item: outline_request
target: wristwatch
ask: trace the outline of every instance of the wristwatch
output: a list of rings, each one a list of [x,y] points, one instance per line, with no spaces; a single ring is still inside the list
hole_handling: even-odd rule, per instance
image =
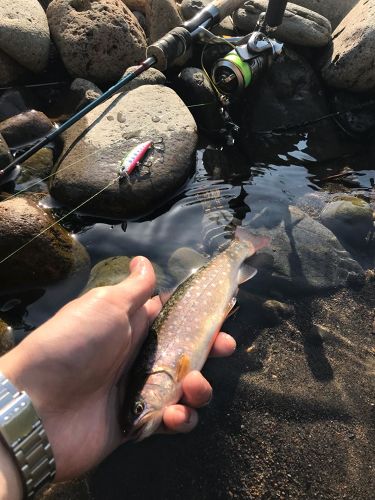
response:
[[[41,421],[36,412],[28,395],[24,392],[20,391],[0,372],[0,436],[12,454],[20,472],[24,488],[25,498],[30,498],[43,486],[54,478],[56,472],[54,459],[51,447]]]

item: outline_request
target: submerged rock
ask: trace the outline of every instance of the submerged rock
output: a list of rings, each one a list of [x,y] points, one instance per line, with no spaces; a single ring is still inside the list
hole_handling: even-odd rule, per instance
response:
[[[282,25],[275,31],[275,37],[282,41],[308,47],[321,47],[327,45],[330,40],[332,31],[330,22],[324,17],[310,10],[288,2]],[[268,1],[264,0],[249,0],[245,2],[244,7],[236,11],[233,16],[234,25],[242,32],[246,34],[253,31],[261,13],[267,11]]]
[[[82,211],[102,216],[121,219],[140,216],[153,211],[175,193],[187,179],[190,173],[197,140],[196,126],[193,117],[174,91],[159,85],[144,85],[128,93],[116,95],[105,103],[99,106],[65,133],[65,148],[57,167],[57,172],[51,183],[51,193],[60,201],[66,205],[76,207],[104,188],[104,191],[83,207]],[[129,179],[117,179],[121,161],[135,146],[151,139],[158,143],[140,168],[136,169]]]
[[[322,70],[322,75],[327,84],[338,88],[342,88],[358,92],[369,91],[375,89],[375,0],[360,0],[338,26],[333,34],[333,46],[329,53],[328,57]]]
[[[326,205],[320,216],[322,223],[332,231],[339,239],[343,239],[354,247],[360,247],[365,244],[365,240],[369,233],[374,230],[373,211],[368,203],[359,198],[347,196]]]
[[[0,131],[10,148],[17,148],[34,142],[37,140],[42,138],[52,130],[53,126],[52,122],[47,118],[45,114],[39,111],[31,110],[19,114],[0,122]]]
[[[57,46],[66,68],[72,76],[85,78],[98,84],[117,81],[122,75],[124,68],[140,62],[145,58],[146,41],[144,33],[136,19],[126,5],[119,0],[54,0],[47,9],[48,20],[53,38]]]
[[[13,0],[0,2],[0,49],[22,66],[36,73],[40,72],[47,66],[50,42],[49,29],[45,12],[37,0]]]
[[[35,286],[52,283],[64,278],[73,272],[79,272],[89,267],[89,258],[85,249],[60,226],[56,224],[50,213],[38,205],[39,196],[19,196],[0,202],[0,261],[7,258],[12,253],[17,252],[5,261],[0,263],[0,279],[3,289],[7,288]],[[23,249],[19,250],[22,245],[26,245]]]
[[[37,176],[40,179],[46,177],[50,175],[53,167],[53,150],[50,148],[44,147],[22,163],[22,168],[21,173],[17,180],[18,184],[19,183],[25,182]],[[38,189],[40,189],[40,185],[38,185]]]
[[[123,256],[117,256],[108,258],[97,263],[90,272],[88,283],[82,293],[84,293],[94,288],[98,287],[116,285],[128,277],[130,273],[129,265],[133,257]],[[167,283],[167,278],[158,264],[152,263],[155,272],[157,284],[157,288],[161,288],[165,287]]]
[[[290,206],[284,210],[274,214],[274,220],[271,226],[272,214],[264,214],[264,222],[261,216],[250,222],[249,229],[261,234],[265,234],[271,239],[270,248],[259,251],[252,260],[252,265],[258,269],[258,274],[251,282],[252,286],[259,287],[260,290],[277,290],[283,293],[292,295],[301,294],[317,293],[325,290],[347,286],[349,280],[356,276],[365,276],[362,268],[342,246],[332,232],[296,207]]]

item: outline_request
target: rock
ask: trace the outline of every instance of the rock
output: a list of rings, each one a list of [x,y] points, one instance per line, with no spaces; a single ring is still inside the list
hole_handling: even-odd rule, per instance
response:
[[[102,95],[102,90],[93,83],[87,80],[81,78],[77,78],[71,83],[70,89],[73,93],[78,102],[77,108],[75,109],[80,110],[88,104]]]
[[[0,357],[14,347],[15,343],[15,340],[13,334],[13,329],[8,325],[0,318]]]
[[[304,294],[321,292],[325,290],[347,286],[348,281],[353,275],[364,276],[363,269],[342,246],[331,231],[295,207],[289,206],[285,211],[280,210],[273,214],[269,212],[262,217],[256,219],[249,224],[249,231],[261,234],[266,234],[271,239],[270,248],[261,250],[253,257],[252,264],[258,271],[258,275],[251,280],[252,288],[257,287],[261,290],[276,290],[289,294]]]
[[[298,157],[303,161],[304,154],[308,154],[312,160],[324,161],[336,158],[353,152],[355,148],[348,139],[338,128],[332,120],[319,120],[322,116],[329,115],[330,111],[323,88],[310,64],[290,48],[286,48],[282,55],[278,58],[263,77],[260,85],[252,87],[244,94],[239,112],[242,114],[241,141],[244,149],[251,158],[261,161],[274,161],[279,164],[281,154],[289,154],[292,145],[300,142],[302,133],[308,132],[306,147]],[[273,134],[273,129],[288,129],[288,138],[283,133]]]
[[[53,167],[53,150],[50,148],[44,147],[22,163],[22,168],[21,173],[17,180],[18,183],[22,183],[27,181],[36,177],[40,179],[46,177],[50,175]],[[38,189],[40,190],[40,185],[38,185]]]
[[[0,170],[6,166],[12,161],[13,157],[10,151],[8,146],[5,141],[2,135],[0,133]]]
[[[149,43],[153,43],[161,38],[172,29],[182,24],[183,22],[178,12],[176,4],[174,0],[148,0],[145,7],[146,17],[146,31],[148,35]]]
[[[359,198],[347,196],[327,204],[321,214],[320,218],[323,224],[327,227],[340,239],[342,239],[355,247],[362,246],[365,244],[365,240],[370,231],[374,229],[373,212],[369,204]]]
[[[54,126],[49,119],[42,112],[31,110],[19,114],[1,122],[0,123],[0,132],[11,149],[12,148],[17,148],[32,143],[48,134]]]
[[[0,85],[7,85],[15,82],[19,80],[27,71],[13,59],[4,52],[0,50]]]
[[[39,109],[43,106],[41,102],[33,91],[26,87],[16,87],[4,91],[0,96],[0,122],[6,119],[32,109]]]
[[[49,51],[50,40],[48,23],[45,12],[37,0],[14,0],[11,2],[6,1],[0,3],[0,49],[16,61],[21,65],[36,73],[41,72],[47,64]]]
[[[38,493],[35,500],[90,500],[90,495],[86,477],[81,478],[68,481],[50,484]]]
[[[137,11],[133,11],[133,14],[137,20],[139,24],[144,31],[146,31],[146,19],[145,15],[141,12]]]
[[[129,268],[130,261],[134,257],[120,256],[116,256],[101,261],[94,266],[91,271],[88,282],[82,294],[96,287],[116,285],[128,277],[130,273]],[[167,279],[162,269],[157,264],[153,263],[153,267],[156,275],[158,289],[165,287],[167,283]]]
[[[332,27],[333,31],[337,26],[348,13],[358,2],[358,0],[339,0],[341,1],[333,0],[294,0],[293,4],[294,3],[303,7],[320,14],[326,18],[331,22]]]
[[[205,73],[200,68],[184,68],[178,76],[178,88],[179,94],[182,98],[187,106],[192,106],[190,109],[200,129],[205,132],[214,134],[224,127],[224,121],[219,108],[220,105],[215,93]]]
[[[170,257],[168,261],[168,268],[169,272],[174,278],[177,283],[181,283],[196,270],[207,263],[208,259],[207,257],[192,249],[188,247],[181,247],[174,252]]]
[[[154,68],[150,68],[145,72],[138,76],[133,80],[128,83],[124,88],[124,92],[128,92],[143,85],[165,85],[166,81],[166,78],[164,74],[158,70]],[[137,66],[132,66],[134,67],[129,67],[126,71],[123,76],[127,75],[127,74],[132,72]]]
[[[185,21],[190,19],[196,15],[200,11],[211,3],[211,0],[183,0],[181,3],[180,8],[181,14],[183,18]]]
[[[372,95],[368,93],[355,93],[342,90],[337,90],[333,97],[334,110],[340,113],[336,118],[349,134],[353,134],[359,136],[363,136],[367,137],[375,128],[375,102]]]
[[[121,77],[125,68],[140,62],[145,58],[146,41],[144,33],[130,10],[119,0],[54,0],[47,9],[47,14],[52,34],[66,68],[73,77],[81,77],[99,84],[105,84],[116,81]]]
[[[41,235],[44,230],[55,222],[50,213],[41,208],[37,203],[38,196],[19,196],[0,202],[0,262],[12,253],[16,252],[13,256],[0,264],[0,278],[4,292],[6,288],[38,286],[42,284],[50,284],[64,278],[73,272],[79,272],[85,270],[89,264],[89,258],[85,249],[60,226],[56,224]],[[22,250],[17,251],[21,246],[27,244]]]
[[[57,167],[57,172],[51,183],[51,194],[66,205],[75,207],[108,186],[103,192],[83,208],[85,212],[120,219],[139,216],[151,212],[168,199],[187,179],[191,171],[193,157],[197,141],[196,126],[193,118],[181,100],[171,89],[158,85],[144,85],[130,92],[116,95],[105,103],[99,106],[65,133],[65,148]],[[117,180],[121,160],[137,145],[147,140],[162,141],[150,154],[143,167],[134,172],[129,179]],[[72,164],[75,168],[65,168]]]
[[[286,42],[307,47],[322,47],[328,44],[332,32],[330,22],[324,17],[310,10],[292,3],[288,2],[282,25],[275,30],[275,37],[280,40]],[[267,0],[247,0],[242,8],[237,10],[233,16],[234,25],[242,32],[247,33],[253,31],[261,13],[266,11],[268,4]]]
[[[322,345],[330,336],[330,332],[329,328],[319,324],[314,324],[310,330],[307,333],[305,337],[306,341],[310,344],[318,346]]]
[[[122,0],[123,2],[130,10],[135,11],[139,11],[143,13],[145,13],[146,3],[147,5],[147,0]]]
[[[288,304],[273,299],[269,299],[264,301],[262,305],[263,312],[266,316],[268,320],[274,324],[278,324],[284,319],[288,319],[293,315],[294,311],[294,307]]]
[[[338,88],[342,88],[358,92],[369,91],[375,89],[375,0],[360,0],[358,3],[349,13],[337,27],[333,34],[333,44],[322,70],[322,75],[327,84]]]

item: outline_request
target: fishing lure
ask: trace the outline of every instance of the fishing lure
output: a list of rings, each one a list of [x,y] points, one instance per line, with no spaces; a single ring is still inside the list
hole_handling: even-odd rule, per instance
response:
[[[120,164],[119,178],[123,178],[126,177],[132,173],[140,161],[144,158],[146,154],[153,145],[153,141],[147,141],[134,147],[123,159]]]

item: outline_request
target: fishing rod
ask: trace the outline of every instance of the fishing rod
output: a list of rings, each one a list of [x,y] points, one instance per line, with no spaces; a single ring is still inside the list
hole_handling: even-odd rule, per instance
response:
[[[42,148],[59,136],[96,107],[110,98],[127,84],[153,66],[163,72],[180,57],[183,56],[192,45],[195,40],[199,39],[202,30],[206,31],[219,23],[226,17],[243,5],[246,0],[213,0],[210,4],[194,16],[193,18],[182,25],[173,29],[163,37],[148,47],[146,53],[146,59],[133,71],[122,78],[99,97],[80,110],[61,125],[57,127],[25,152],[15,159],[0,171],[0,184],[4,183],[7,175],[21,163],[25,161]],[[270,2],[279,3],[281,0],[270,0]]]

